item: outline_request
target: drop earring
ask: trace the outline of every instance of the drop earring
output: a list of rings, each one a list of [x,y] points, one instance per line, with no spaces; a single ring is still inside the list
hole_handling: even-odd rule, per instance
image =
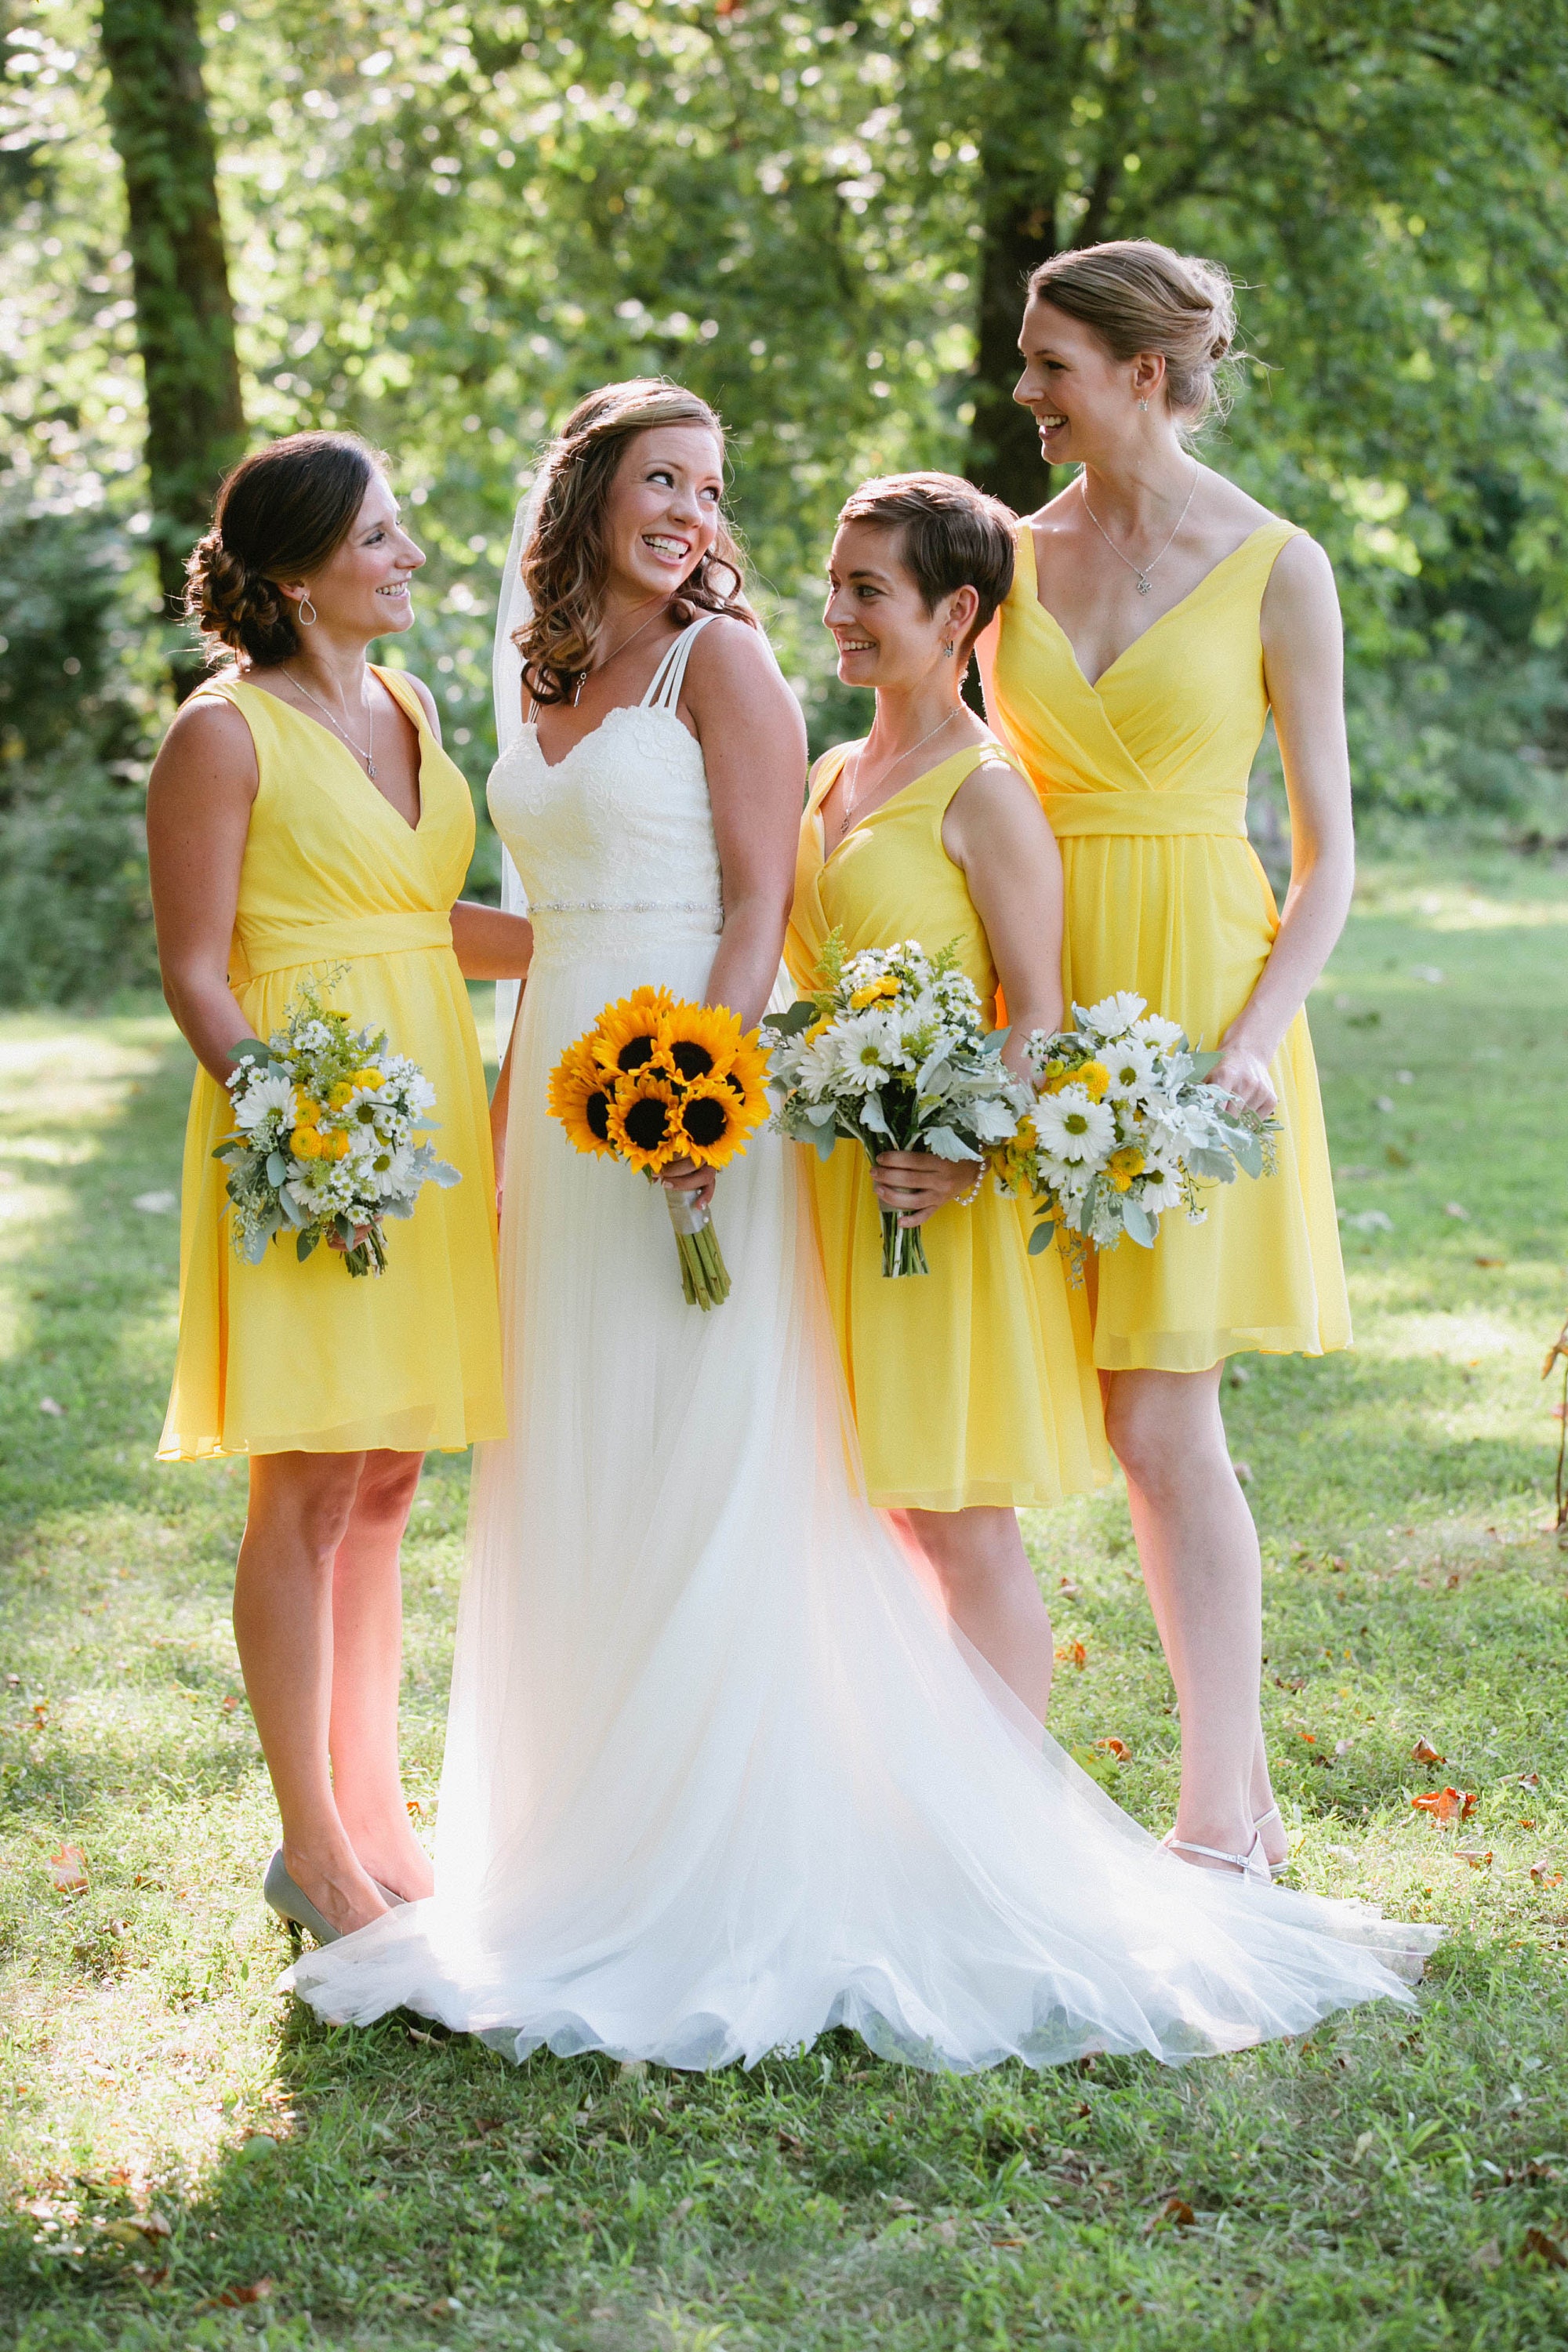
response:
[[[950,657],[954,654],[955,648],[954,642],[948,640],[942,640],[942,648],[943,655]]]
[[[1140,397],[1138,404],[1141,410],[1146,413],[1149,407],[1149,403],[1147,397]]]
[[[300,625],[307,627],[315,625],[318,615],[312,602],[308,593],[301,597],[297,612],[297,616]]]

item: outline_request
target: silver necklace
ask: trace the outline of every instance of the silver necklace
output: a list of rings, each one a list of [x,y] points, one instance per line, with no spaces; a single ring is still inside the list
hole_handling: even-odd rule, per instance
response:
[[[1125,554],[1110,537],[1094,512],[1088,497],[1085,475],[1080,474],[1079,479],[1083,506],[1094,526],[1111,551],[1125,566],[1135,573],[1137,593],[1145,596],[1150,593],[1152,572],[1169,549],[1185,520],[1195,494],[1202,467],[1195,467],[1191,488],[1176,524],[1162,548],[1146,566],[1140,566]]]
[[[374,782],[377,778],[374,754],[374,711],[373,704],[368,714],[371,738],[369,749],[360,747],[339,722],[328,706],[290,672],[284,670],[284,676],[321,711],[334,730],[364,764],[368,777]]]
[[[617,645],[602,663],[595,665],[599,668],[605,667],[644,631],[660,613],[668,608],[668,598],[640,625]],[[574,708],[579,703],[584,686],[593,670],[585,670],[578,674],[578,681],[573,698]]]
[[[841,827],[840,839],[848,829],[847,821],[858,801],[860,774],[865,745],[853,755],[855,764],[852,777],[847,772],[847,762],[842,778],[841,814],[846,822]],[[951,724],[959,714],[960,706],[956,706],[939,724],[913,745],[887,763],[877,781],[880,782],[900,764],[931,741]]]

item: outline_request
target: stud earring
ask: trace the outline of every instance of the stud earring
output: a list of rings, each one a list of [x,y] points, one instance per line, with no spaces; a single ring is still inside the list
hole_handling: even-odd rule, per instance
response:
[[[1149,406],[1149,403],[1147,397],[1141,397],[1138,404],[1141,410],[1147,413]]]
[[[951,657],[955,652],[955,644],[950,640],[942,640],[942,648],[944,656]]]
[[[301,597],[297,612],[297,616],[300,625],[306,627],[316,625],[318,615],[310,597],[307,594]],[[309,612],[305,609],[309,606]]]

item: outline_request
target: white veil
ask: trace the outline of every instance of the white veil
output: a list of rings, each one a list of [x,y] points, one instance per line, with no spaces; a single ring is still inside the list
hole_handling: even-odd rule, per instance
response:
[[[522,557],[534,530],[549,478],[549,463],[542,462],[531,488],[519,502],[499,593],[492,656],[492,689],[498,757],[508,750],[521,730],[521,658],[512,634],[526,624],[533,610],[522,572]],[[504,1055],[510,1041],[520,992],[520,982],[504,980],[496,986],[497,1056]],[[526,914],[527,898],[514,861],[503,845],[501,850],[501,907],[507,912]]]

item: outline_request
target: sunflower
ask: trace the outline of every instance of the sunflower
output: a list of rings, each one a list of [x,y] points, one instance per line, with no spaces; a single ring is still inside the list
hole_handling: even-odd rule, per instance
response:
[[[663,1024],[663,1037],[672,1071],[687,1086],[710,1076],[723,1076],[743,1043],[739,1021],[727,1007],[684,1003],[674,1005]]]
[[[677,1113],[679,1140],[685,1155],[699,1164],[721,1169],[743,1150],[752,1131],[768,1110],[764,1097],[754,1110],[731,1075],[700,1077],[689,1086],[681,1099]]]
[[[678,1122],[679,1099],[675,1088],[659,1074],[640,1073],[624,1081],[616,1090],[608,1110],[608,1135],[618,1154],[631,1166],[651,1175],[657,1173],[680,1154],[684,1147]]]
[[[675,1008],[675,1001],[667,989],[643,986],[633,991],[630,996],[606,1007],[587,1040],[600,1067],[629,1076],[653,1061],[666,1041],[665,1023]]]
[[[616,1088],[595,1058],[590,1038],[581,1038],[566,1049],[549,1079],[548,1111],[562,1122],[574,1149],[584,1153],[616,1157],[615,1147],[609,1139],[608,1114]]]
[[[728,1086],[741,1099],[743,1114],[749,1128],[760,1125],[771,1110],[765,1090],[769,1062],[768,1049],[760,1044],[760,1032],[755,1028],[740,1038],[730,1065],[722,1074]]]

